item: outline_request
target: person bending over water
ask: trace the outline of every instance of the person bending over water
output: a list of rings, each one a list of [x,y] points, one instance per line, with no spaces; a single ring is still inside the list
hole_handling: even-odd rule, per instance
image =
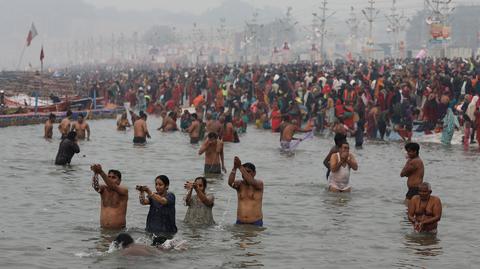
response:
[[[71,160],[73,157],[75,153],[79,153],[80,151],[76,138],[76,132],[72,131],[70,131],[64,139],[60,142],[59,149],[56,156],[55,163],[57,165],[63,165],[70,164]]]
[[[408,217],[409,221],[413,224],[413,227],[416,232],[428,232],[436,234],[437,230],[438,222],[440,221],[442,213],[442,206],[441,201],[438,197],[431,195],[432,191],[430,183],[423,182],[418,185],[418,195],[413,196],[408,206]]]
[[[237,206],[237,219],[236,224],[249,224],[261,227],[263,223],[262,202],[263,198],[264,185],[263,180],[255,179],[256,171],[255,165],[251,163],[246,163],[242,164],[240,158],[236,156],[234,158],[234,166],[229,176],[228,185],[237,191],[237,197],[238,201]],[[236,172],[238,168],[242,175],[242,180],[235,180]]]
[[[331,172],[329,176],[328,183],[329,185],[328,190],[332,192],[351,192],[351,185],[349,184],[350,174],[350,169],[353,169],[355,171],[359,168],[356,160],[353,154],[349,152],[349,146],[348,142],[344,141],[339,144],[339,151],[331,155],[330,162],[330,168]]]
[[[143,245],[135,243],[133,239],[129,234],[125,233],[120,233],[115,239],[113,242],[118,249],[119,247],[121,255],[130,256],[149,256],[154,255],[158,253],[156,249]]]
[[[160,175],[155,178],[155,186],[156,192],[154,193],[146,186],[137,186],[137,190],[140,192],[139,197],[140,204],[145,205],[150,205],[150,207],[146,222],[146,231],[153,234],[156,236],[171,238],[177,231],[177,227],[175,221],[175,195],[168,191],[169,185],[169,181],[168,177],[164,175]],[[147,194],[147,198],[145,198],[145,193]]]
[[[283,124],[280,128],[280,142],[282,150],[290,150],[292,140],[298,140],[302,141],[302,139],[294,137],[295,132],[307,132],[308,130],[301,129],[297,124],[295,120],[291,120],[293,121],[291,122],[286,121],[286,118],[283,119],[285,120]]]
[[[198,177],[192,182],[187,181],[185,184],[185,188],[188,192],[185,198],[185,203],[188,208],[185,217],[184,222],[191,225],[211,225],[215,223],[213,217],[212,212],[212,208],[214,204],[214,198],[213,194],[206,194],[207,181],[205,177]],[[192,195],[194,189],[197,194]]]
[[[407,161],[405,165],[400,174],[401,177],[408,177],[407,183],[408,191],[406,195],[405,204],[408,206],[409,201],[411,200],[413,196],[418,194],[418,188],[419,184],[423,182],[424,172],[424,165],[422,161],[419,156],[420,145],[416,143],[408,143],[405,145],[405,149],[407,152]]]
[[[128,197],[128,189],[124,186],[121,185],[121,173],[117,170],[109,170],[107,175],[103,170],[101,164],[93,164],[90,169],[95,173],[92,179],[92,186],[95,191],[101,195],[100,224],[102,228],[113,229],[123,229],[126,225],[126,217]],[[100,185],[99,182],[98,175],[101,176],[106,185]]]
[[[50,113],[49,118],[45,123],[44,130],[44,138],[49,139],[51,139],[53,135],[53,125],[55,121],[56,115],[52,113]]]
[[[77,138],[83,140],[85,139],[90,140],[90,129],[89,125],[84,118],[84,116],[81,112],[78,116],[78,121],[73,124],[72,129],[73,130],[77,132]]]
[[[201,155],[205,152],[205,161],[204,172],[206,175],[210,174],[214,174],[218,175],[222,173],[222,171],[226,173],[226,167],[225,169],[224,161],[223,142],[219,139],[217,133],[210,132],[207,138],[200,148],[198,154]]]
[[[146,137],[151,138],[151,137],[148,130],[146,121],[147,119],[147,115],[141,111],[140,114],[140,118],[135,121],[134,124],[134,136],[133,143],[138,144],[145,144],[146,142]]]

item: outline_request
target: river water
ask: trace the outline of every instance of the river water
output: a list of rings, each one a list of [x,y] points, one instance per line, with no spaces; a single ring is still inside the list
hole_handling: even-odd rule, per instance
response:
[[[116,132],[114,120],[90,121],[93,140],[80,143],[81,153],[73,158],[71,167],[60,167],[53,165],[60,139],[49,142],[42,139],[43,125],[0,128],[1,145],[0,158],[1,179],[0,238],[0,267],[12,268],[215,268],[475,268],[480,262],[480,234],[477,226],[480,221],[479,182],[479,152],[475,150],[465,152],[461,146],[446,147],[438,144],[423,144],[420,153],[426,165],[426,180],[432,184],[433,194],[439,196],[443,203],[443,215],[437,237],[414,234],[407,220],[403,201],[406,190],[406,181],[398,176],[405,161],[402,143],[366,142],[364,149],[352,149],[359,162],[359,170],[351,175],[353,190],[351,194],[333,194],[326,192],[325,169],[322,162],[332,144],[332,139],[318,137],[302,142],[294,155],[280,154],[278,136],[249,126],[248,133],[240,137],[241,144],[225,144],[225,157],[228,172],[232,167],[234,155],[238,155],[243,162],[250,161],[257,165],[257,177],[266,183],[263,206],[265,227],[261,229],[235,226],[237,200],[235,191],[229,188],[225,179],[209,180],[208,191],[216,196],[213,212],[217,225],[209,228],[191,228],[182,223],[186,210],[182,202],[184,181],[201,175],[203,171],[203,156],[197,156],[198,146],[189,145],[187,136],[179,132],[166,134],[155,131],[161,120],[151,117],[148,122],[153,137],[145,147],[132,146],[132,131]],[[122,257],[118,252],[106,253],[115,234],[99,228],[99,196],[90,186],[92,174],[88,165],[99,162],[107,169],[119,169],[123,175],[123,183],[130,189],[126,228],[138,242],[146,242],[144,230],[148,207],[139,205],[135,184],[146,184],[153,188],[155,175],[166,174],[171,179],[170,191],[176,194],[177,224],[179,231],[176,237],[187,241],[188,251],[166,251],[155,257]]]

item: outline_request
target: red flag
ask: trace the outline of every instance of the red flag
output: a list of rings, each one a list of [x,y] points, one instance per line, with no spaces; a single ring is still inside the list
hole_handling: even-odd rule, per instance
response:
[[[44,54],[43,45],[42,46],[40,54],[40,61],[42,61],[42,63],[45,56]]]
[[[31,42],[32,41],[34,37],[38,35],[38,33],[34,25],[34,23],[32,23],[31,27],[27,36],[26,43],[27,41],[27,46],[30,46]]]

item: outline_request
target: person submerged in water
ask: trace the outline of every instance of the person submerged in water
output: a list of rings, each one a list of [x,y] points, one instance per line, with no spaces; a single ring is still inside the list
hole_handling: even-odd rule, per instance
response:
[[[240,159],[236,156],[234,158],[234,166],[229,176],[228,182],[229,186],[237,191],[238,204],[237,205],[237,219],[236,224],[249,224],[261,227],[263,226],[263,221],[262,204],[264,188],[263,180],[255,179],[256,171],[256,167],[251,163],[246,163],[242,164]],[[242,180],[235,180],[236,172],[238,168],[242,175]]]
[[[95,173],[92,179],[92,186],[96,192],[100,194],[101,198],[100,223],[102,228],[113,229],[123,229],[126,225],[126,218],[128,198],[128,189],[121,184],[122,174],[117,170],[109,170],[107,175],[103,170],[101,164],[93,164],[90,169]],[[100,175],[105,183],[105,185],[100,185],[99,182],[98,175]]]
[[[76,132],[74,131],[70,131],[67,135],[60,143],[58,151],[56,156],[55,163],[57,165],[66,165],[71,163],[71,159],[72,159],[75,153],[79,153],[80,151],[76,138]]]
[[[223,172],[227,172],[224,163],[224,159],[223,144],[222,140],[218,139],[218,135],[213,132],[209,133],[207,138],[200,148],[198,154],[201,155],[205,152],[205,159],[204,172],[206,175],[211,174],[219,175]]]
[[[175,240],[177,239],[169,240],[162,238],[157,240],[156,244],[151,244],[157,248],[135,243],[133,239],[129,234],[125,233],[119,233],[113,242],[116,248],[120,249],[121,255],[128,256],[149,256],[161,254],[160,250],[170,250],[168,249],[187,250],[186,241],[182,240]]]
[[[423,182],[418,185],[418,195],[413,196],[408,206],[408,220],[412,223],[413,227],[416,232],[427,232],[435,234],[437,233],[437,227],[442,215],[442,206],[440,198],[436,196],[431,195],[432,191],[430,183]]]
[[[215,223],[213,218],[212,209],[214,205],[214,198],[213,194],[206,194],[207,181],[205,177],[198,177],[192,182],[187,181],[184,186],[188,191],[188,192],[185,198],[185,203],[188,208],[185,216],[184,223],[192,225],[211,225]],[[196,194],[192,195],[194,190]]]
[[[353,154],[349,152],[349,146],[348,142],[344,141],[340,143],[338,152],[331,155],[330,162],[330,168],[331,172],[329,176],[328,183],[329,185],[328,190],[332,192],[351,192],[351,186],[349,181],[350,177],[350,169],[353,169],[355,171],[359,168],[356,160]]]
[[[418,186],[423,182],[424,172],[424,165],[422,161],[419,156],[420,145],[416,143],[408,143],[404,146],[407,153],[407,161],[405,165],[400,174],[401,177],[408,177],[407,183],[408,191],[406,194],[405,204],[408,206],[408,204],[412,197],[418,194]]]
[[[55,121],[56,117],[56,115],[52,113],[51,112],[48,119],[45,123],[44,130],[44,138],[47,139],[51,139],[53,135],[53,125]]]
[[[138,114],[140,114],[140,118],[135,121],[134,124],[134,134],[133,143],[138,144],[145,144],[146,142],[146,137],[151,138],[151,137],[148,130],[146,121],[147,119],[147,115],[142,111]]]

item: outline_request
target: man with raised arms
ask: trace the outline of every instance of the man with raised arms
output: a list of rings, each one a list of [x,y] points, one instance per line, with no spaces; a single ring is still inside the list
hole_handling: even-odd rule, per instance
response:
[[[84,116],[81,112],[78,116],[78,118],[77,122],[74,123],[72,127],[72,130],[75,130],[77,134],[77,139],[83,140],[85,139],[90,140],[90,129],[89,125],[84,118]]]
[[[263,223],[262,202],[263,198],[264,185],[263,180],[255,179],[256,169],[252,163],[246,163],[242,164],[240,158],[236,156],[234,158],[234,166],[229,176],[228,185],[237,191],[238,204],[237,205],[237,219],[236,224],[249,224],[261,227]],[[237,169],[241,172],[242,180],[235,180],[236,173]]]
[[[121,185],[121,173],[117,170],[109,170],[108,175],[103,171],[101,164],[92,164],[91,169],[95,174],[92,179],[92,188],[101,195],[101,200],[100,223],[102,228],[113,229],[123,229],[126,225],[126,217],[128,197],[128,190],[125,186]],[[106,185],[99,185],[98,175],[101,176]]]
[[[419,154],[420,146],[416,143],[408,143],[404,146],[407,153],[407,161],[405,165],[400,174],[401,177],[408,177],[407,183],[408,191],[406,195],[405,204],[408,206],[409,201],[411,200],[413,196],[418,194],[418,188],[419,184],[423,182],[424,172],[424,165],[422,160],[420,159]]]

